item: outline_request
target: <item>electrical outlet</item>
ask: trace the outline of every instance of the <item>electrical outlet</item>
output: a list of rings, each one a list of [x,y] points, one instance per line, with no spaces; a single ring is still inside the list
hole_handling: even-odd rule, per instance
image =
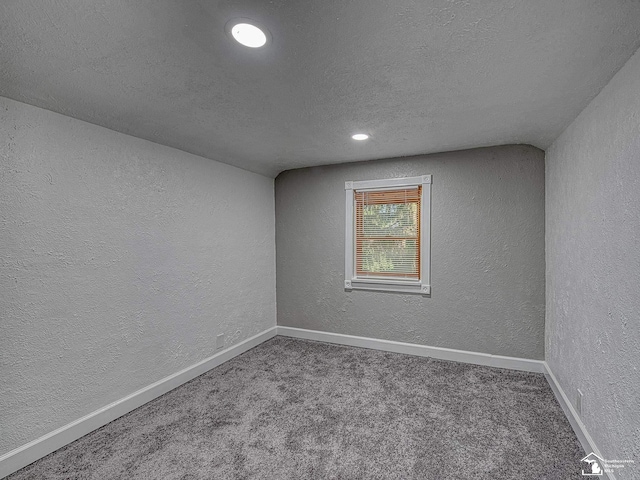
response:
[[[224,334],[218,334],[216,340],[216,347],[218,350],[224,348],[225,342],[224,338]]]
[[[580,389],[577,389],[576,404],[576,411],[579,416],[582,417],[583,411],[583,394]]]

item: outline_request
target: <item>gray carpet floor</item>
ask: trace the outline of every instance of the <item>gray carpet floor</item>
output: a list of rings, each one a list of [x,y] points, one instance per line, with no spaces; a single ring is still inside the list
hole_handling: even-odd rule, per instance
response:
[[[584,454],[543,375],[472,365],[280,337],[276,337],[11,475],[8,479],[470,479],[580,479],[580,459]]]

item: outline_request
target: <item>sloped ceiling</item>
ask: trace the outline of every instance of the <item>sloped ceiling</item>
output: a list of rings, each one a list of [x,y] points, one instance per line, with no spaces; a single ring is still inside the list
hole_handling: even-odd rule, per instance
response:
[[[313,165],[382,158],[509,143],[527,143],[545,149],[591,100],[640,45],[640,2],[628,0],[519,0],[487,1],[437,0],[432,1],[310,0],[282,1],[118,0],[83,2],[67,0],[5,0],[0,3],[0,95],[273,177],[282,170]],[[236,17],[251,18],[268,28],[274,40],[263,49],[251,50],[236,43],[225,34],[225,23]],[[356,143],[349,136],[358,130],[371,134],[370,140]]]

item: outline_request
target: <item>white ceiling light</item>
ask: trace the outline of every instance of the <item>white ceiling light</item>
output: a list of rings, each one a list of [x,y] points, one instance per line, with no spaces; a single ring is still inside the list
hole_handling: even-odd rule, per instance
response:
[[[363,133],[359,133],[358,134],[354,134],[351,138],[355,140],[360,141],[367,140],[369,137],[369,135]]]
[[[234,39],[243,45],[252,48],[258,48],[264,46],[267,41],[267,36],[261,29],[249,23],[236,23],[231,29],[231,33]]]

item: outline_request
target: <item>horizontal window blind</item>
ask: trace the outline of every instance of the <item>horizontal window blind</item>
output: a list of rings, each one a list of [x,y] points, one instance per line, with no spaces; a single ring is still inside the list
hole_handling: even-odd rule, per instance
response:
[[[420,279],[420,226],[421,186],[394,189],[354,191],[356,224],[356,276],[412,278]]]

